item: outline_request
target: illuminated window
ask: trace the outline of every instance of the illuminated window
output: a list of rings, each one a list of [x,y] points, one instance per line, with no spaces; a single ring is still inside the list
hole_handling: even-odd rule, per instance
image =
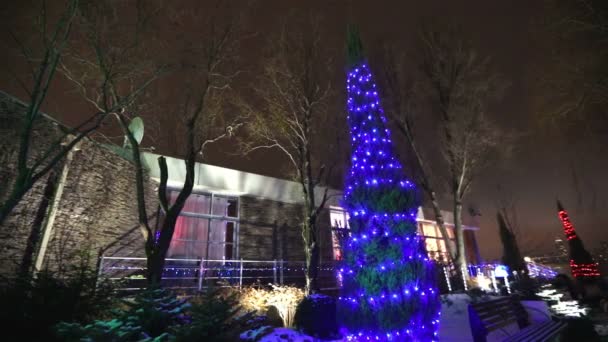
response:
[[[347,237],[349,232],[348,218],[348,213],[341,208],[332,207],[330,210],[330,219],[332,230],[332,242],[333,256],[334,260],[343,260],[342,241]]]
[[[167,255],[170,258],[218,260],[229,260],[236,257],[236,238],[238,231],[238,198],[206,194],[191,194],[187,200],[181,213],[176,222],[174,234]],[[170,195],[171,204],[175,201],[180,192],[171,190]]]
[[[423,235],[425,239],[425,246],[429,256],[431,258],[441,262],[446,262],[449,258],[446,242],[443,237],[439,228],[436,223],[426,221],[418,223],[418,230],[419,234]],[[447,225],[448,238],[453,248],[455,246],[454,239],[453,228]]]

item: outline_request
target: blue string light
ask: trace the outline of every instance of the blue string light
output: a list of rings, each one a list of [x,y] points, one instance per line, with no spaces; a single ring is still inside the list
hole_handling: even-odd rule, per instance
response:
[[[338,275],[343,283],[343,291],[338,300],[344,332],[348,341],[437,341],[440,311],[439,293],[436,286],[432,260],[427,257],[423,238],[417,235],[416,216],[418,205],[414,184],[406,178],[401,165],[392,152],[392,143],[389,130],[385,127],[386,119],[380,103],[378,91],[368,66],[364,63],[358,63],[349,73],[347,79],[347,105],[352,147],[351,166],[346,180],[344,204],[349,213],[351,234],[345,244],[344,263],[338,270]]]

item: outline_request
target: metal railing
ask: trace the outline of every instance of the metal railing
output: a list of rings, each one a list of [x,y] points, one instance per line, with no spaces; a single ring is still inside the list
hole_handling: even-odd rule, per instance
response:
[[[236,286],[240,287],[257,283],[266,284],[270,283],[274,284],[303,286],[305,282],[305,262],[300,262],[277,260],[224,260],[167,258],[165,264],[161,283],[166,287],[180,289],[201,290],[206,287]],[[99,265],[99,276],[103,278],[120,283],[119,288],[124,289],[139,289],[145,287],[146,258],[138,257],[118,257],[102,256]],[[337,288],[337,281],[333,263],[320,264],[319,275],[319,282],[322,288],[328,289]]]

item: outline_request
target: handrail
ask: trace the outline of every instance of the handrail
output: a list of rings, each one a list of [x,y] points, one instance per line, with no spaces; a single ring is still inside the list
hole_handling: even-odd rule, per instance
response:
[[[214,281],[225,280],[232,284],[240,287],[259,281],[266,283],[278,284],[282,285],[288,282],[303,283],[305,276],[305,261],[227,259],[217,259],[167,258],[164,270],[162,280],[171,283],[166,287],[175,288],[189,288],[202,290],[206,281]],[[99,264],[101,265],[99,275],[113,281],[118,280],[128,281],[124,285],[129,288],[135,288],[133,282],[143,280],[145,275],[143,271],[146,269],[145,257],[137,257],[101,256]],[[319,264],[320,280],[327,282],[327,288],[335,288],[337,284],[334,261]],[[193,281],[192,286],[187,286],[189,281]]]

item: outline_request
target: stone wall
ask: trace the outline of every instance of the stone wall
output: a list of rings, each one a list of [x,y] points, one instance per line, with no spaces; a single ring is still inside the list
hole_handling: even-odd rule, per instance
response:
[[[70,265],[80,261],[79,256],[87,252],[91,258],[89,262],[93,267],[99,255],[124,257],[129,256],[144,256],[143,239],[137,225],[137,208],[135,190],[135,172],[132,163],[119,156],[92,140],[84,139],[71,155],[53,170],[60,180],[60,174],[65,173],[65,179],[59,192],[57,186],[50,201],[56,200],[56,211],[53,222],[48,231],[49,240],[42,266],[52,270],[64,270]],[[303,217],[302,204],[286,203],[249,196],[241,196],[238,244],[240,258],[252,260],[280,260],[301,262],[305,260],[301,231]],[[43,177],[28,193],[0,229],[0,275],[6,277],[14,275],[22,257],[35,214],[40,205],[47,179]],[[26,107],[0,91],[0,199],[4,199],[15,177],[18,132]],[[36,123],[32,139],[32,155],[38,155],[54,142],[64,136],[64,128],[48,117],[43,117]],[[328,211],[323,211],[319,219],[320,225],[321,262],[332,261],[331,231]],[[145,183],[149,216],[157,216],[156,182],[149,180]]]
[[[15,208],[10,216],[0,228],[0,278],[9,277],[14,274],[21,261],[26,244],[29,231],[42,198],[47,177],[42,177],[24,197],[20,205]],[[0,202],[5,201],[14,184],[17,165],[19,130],[23,118],[25,114],[25,107],[11,98],[0,92]],[[32,134],[33,148],[31,154],[36,157],[41,155],[45,148],[62,134],[60,127],[45,120],[40,120],[34,124]]]
[[[240,201],[239,253],[239,258],[255,260],[272,260],[301,261],[305,260],[301,228],[303,220],[303,204],[284,203],[266,199],[246,196],[241,196]],[[321,261],[330,261],[332,257],[330,221],[328,211],[323,211],[319,219],[320,225]]]
[[[61,266],[67,258],[80,252],[84,249],[97,255],[102,253],[106,256],[144,256],[144,239],[138,227],[135,181],[135,170],[132,163],[120,157],[103,147],[90,142],[85,142],[79,151],[75,151],[69,167],[63,193],[59,201],[59,210],[56,214],[48,250],[45,257],[45,264],[50,268]],[[154,218],[157,214],[156,193],[157,185],[153,180],[146,181],[147,211],[149,217]],[[153,218],[150,223],[154,225],[155,221]]]
[[[63,171],[64,163],[67,170],[62,192],[50,232],[50,238],[44,258],[44,266],[54,270],[61,270],[77,261],[82,253],[87,253],[92,257],[89,261],[93,267],[96,263],[98,254],[103,251],[105,255],[143,255],[143,238],[137,227],[137,210],[134,180],[135,173],[133,164],[91,140],[84,139],[77,150],[73,150],[71,161],[67,159],[53,171],[59,174]],[[46,183],[46,177],[39,180],[23,199],[0,229],[0,275],[11,278],[21,260],[27,238],[31,229],[33,219],[41,201],[42,193]],[[16,167],[17,137],[25,106],[0,92],[0,145],[2,149],[0,172],[0,200],[4,198],[14,179]],[[43,117],[36,123],[32,140],[31,151],[34,156],[40,153],[63,135],[62,127],[47,117]],[[157,209],[155,195],[157,184],[149,179],[146,183],[146,191],[149,216],[155,216]]]

